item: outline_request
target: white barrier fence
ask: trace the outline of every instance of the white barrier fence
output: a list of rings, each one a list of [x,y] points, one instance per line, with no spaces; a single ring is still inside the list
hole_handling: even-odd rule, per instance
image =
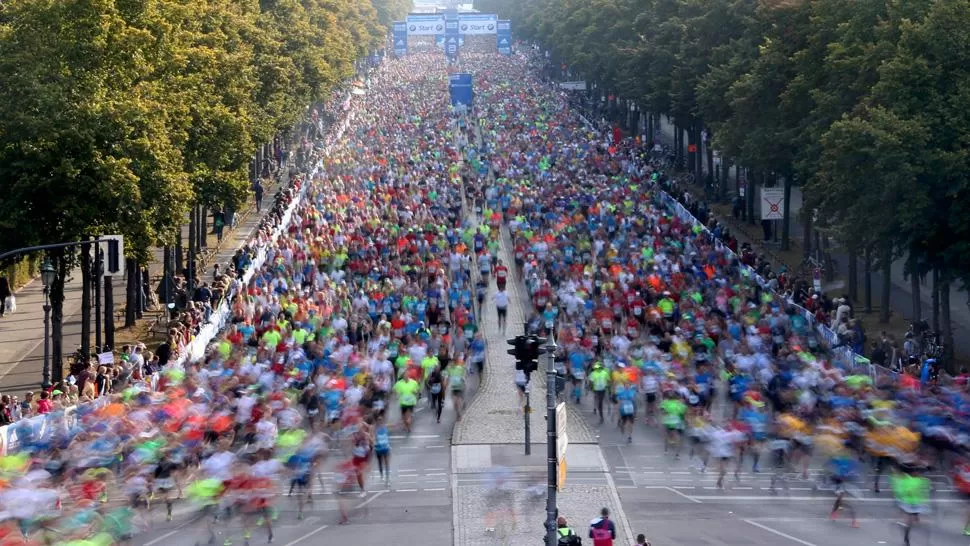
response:
[[[0,456],[18,450],[24,435],[40,439],[52,437],[77,425],[79,415],[86,409],[97,409],[108,402],[108,397],[101,397],[91,402],[23,420],[0,427]],[[258,233],[249,245],[258,247],[254,259],[242,278],[242,286],[247,286],[257,271],[264,265],[270,249],[289,228],[296,211],[302,203],[314,178],[323,173],[323,161],[319,160],[310,175],[304,180],[270,236],[262,241]],[[230,317],[230,303],[234,294],[228,294],[176,360],[167,365],[166,369],[182,369],[185,363],[202,359],[208,346],[225,327]],[[336,143],[341,139],[354,118],[354,111],[349,113],[324,139],[323,156],[328,156]],[[347,100],[352,100],[349,93]]]

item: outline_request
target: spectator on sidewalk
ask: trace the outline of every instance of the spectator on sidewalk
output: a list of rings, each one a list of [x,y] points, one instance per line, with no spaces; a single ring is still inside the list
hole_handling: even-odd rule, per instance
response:
[[[601,509],[601,516],[592,520],[589,526],[589,537],[593,539],[593,546],[613,546],[613,542],[616,538],[616,528],[614,522],[609,519],[609,509],[605,507]]]
[[[3,317],[6,311],[6,298],[12,295],[12,291],[7,278],[5,277],[0,277],[0,318]]]
[[[257,212],[261,212],[264,190],[263,186],[260,180],[256,180],[253,184],[253,190],[256,207]]]

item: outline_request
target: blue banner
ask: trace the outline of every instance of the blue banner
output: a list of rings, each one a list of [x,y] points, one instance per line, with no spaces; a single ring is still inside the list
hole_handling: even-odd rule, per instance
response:
[[[454,73],[449,76],[449,89],[451,104],[453,106],[463,105],[468,106],[472,106],[474,94],[473,91],[472,74],[468,73]]]
[[[460,45],[459,41],[460,39],[458,22],[457,18],[454,20],[446,20],[445,27],[444,47],[447,58],[453,61],[457,59]]]
[[[498,20],[497,25],[496,40],[498,52],[503,55],[511,55],[512,51],[512,45],[511,22],[508,20]]]
[[[392,28],[392,35],[394,55],[397,57],[404,57],[407,53],[408,35],[407,28],[407,24],[404,22],[394,22]]]

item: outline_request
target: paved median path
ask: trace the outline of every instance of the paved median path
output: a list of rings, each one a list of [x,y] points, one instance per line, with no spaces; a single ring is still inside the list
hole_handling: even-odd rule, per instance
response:
[[[531,415],[531,455],[524,455],[525,432],[524,415],[515,385],[515,359],[506,352],[510,347],[507,340],[521,333],[530,312],[530,301],[524,284],[513,275],[508,283],[509,305],[505,333],[498,327],[496,310],[490,300],[497,286],[491,278],[480,326],[487,342],[485,373],[477,394],[454,429],[452,445],[454,545],[481,546],[501,544],[539,544],[544,534],[547,432],[546,413],[545,359],[540,360],[540,371],[532,376],[530,384]],[[608,467],[598,444],[598,436],[576,406],[567,405],[567,432],[569,444],[567,454],[567,478],[557,498],[560,515],[566,517],[576,532],[585,537],[588,523],[604,507],[609,508],[617,525],[617,544],[633,543],[633,537]],[[498,258],[507,264],[514,264],[508,232],[504,226]],[[504,485],[500,488],[497,484],[499,474]]]

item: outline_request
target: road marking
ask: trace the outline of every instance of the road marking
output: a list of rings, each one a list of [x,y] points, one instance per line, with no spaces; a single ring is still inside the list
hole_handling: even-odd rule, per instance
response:
[[[416,472],[419,470],[417,469],[399,469],[398,472],[401,473]]]
[[[426,448],[432,448],[430,449],[438,448],[442,448],[446,446],[442,445],[428,445],[430,446],[426,446]]]
[[[831,503],[833,499],[829,496],[789,496],[779,495],[757,496],[757,495],[745,496],[695,495],[688,497],[700,501],[709,500],[714,501],[718,500],[727,501],[810,501]],[[852,502],[873,503],[887,503],[896,502],[895,498],[877,498],[869,497],[867,498],[855,498],[851,499]],[[932,503],[941,504],[966,504],[966,499],[951,498],[947,499],[933,499]],[[664,489],[669,489],[671,488],[657,486],[653,488]]]
[[[680,490],[683,489],[687,489],[691,490],[695,489],[695,486],[674,486],[674,489]]]
[[[445,468],[427,468],[424,470],[429,471],[443,471],[447,469]]]
[[[394,491],[399,492],[415,492],[418,490],[416,489],[397,489]]]
[[[357,505],[356,509],[359,509],[374,501],[382,495],[388,491],[381,491],[374,494],[374,495]]]
[[[695,497],[686,495],[687,494],[683,493],[672,487],[666,486],[662,486],[661,489],[665,489],[692,502],[697,503],[702,503],[702,501]]]
[[[328,525],[324,525],[288,543],[283,546],[293,546],[297,544],[306,539],[307,539],[328,528]]]
[[[415,478],[419,476],[418,474],[398,474],[398,477],[401,478]]]
[[[441,473],[426,473],[426,476],[447,476],[447,473],[443,472],[439,472]]]
[[[427,488],[423,490],[426,491],[444,491],[447,489],[443,488]]]
[[[183,526],[188,524],[183,524],[183,525],[165,534],[164,534],[157,538],[145,543],[145,546],[151,546],[162,541],[180,531]]]
[[[804,546],[816,546],[816,545],[783,532],[770,527],[748,519],[743,519],[744,522],[789,540],[803,545]]]
[[[638,487],[636,486],[619,485],[618,484],[617,489],[635,489]]]

